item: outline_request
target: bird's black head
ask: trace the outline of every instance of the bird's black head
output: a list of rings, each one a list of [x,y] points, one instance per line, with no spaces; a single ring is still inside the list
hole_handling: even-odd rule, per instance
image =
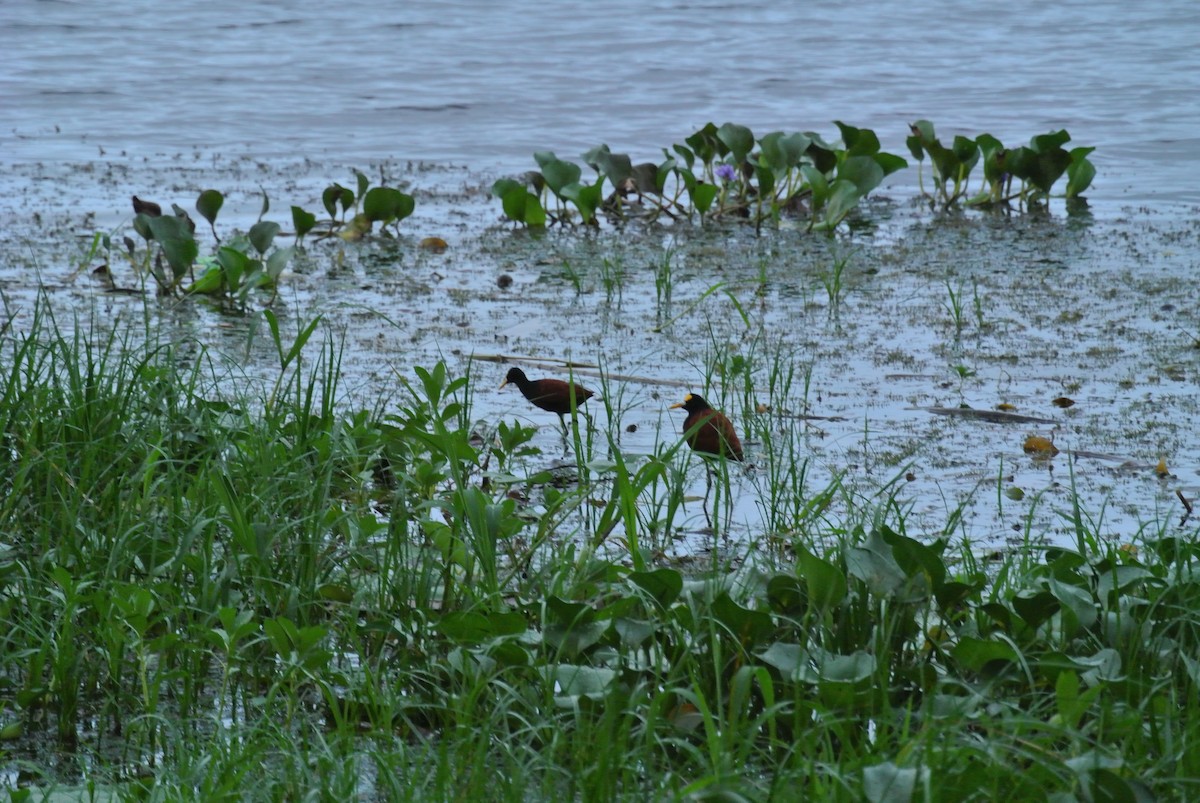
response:
[[[502,387],[510,383],[515,384],[520,388],[529,382],[528,378],[521,368],[517,367],[511,367],[508,372],[505,379],[501,386]]]
[[[671,409],[682,408],[689,413],[693,413],[707,409],[711,407],[704,398],[696,394],[687,394],[684,398],[683,402],[671,405]]]

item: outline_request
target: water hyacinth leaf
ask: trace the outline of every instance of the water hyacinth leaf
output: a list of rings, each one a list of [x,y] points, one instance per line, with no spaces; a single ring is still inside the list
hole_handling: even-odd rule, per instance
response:
[[[871,678],[876,671],[877,663],[874,656],[861,650],[848,655],[827,654],[819,662],[818,671],[821,680],[839,683],[859,684]]]
[[[826,611],[842,603],[848,591],[846,575],[838,566],[816,556],[800,545],[796,545],[797,572],[806,584],[810,603],[817,611]]]
[[[370,182],[366,175],[359,171],[354,171],[356,179],[357,187],[356,200],[362,200],[369,186]]]
[[[269,197],[265,189],[260,187],[260,192],[261,190],[263,200],[258,218],[261,222],[262,217],[266,215],[270,208],[270,204]]]
[[[556,685],[556,697],[561,700],[566,697],[588,697],[594,699],[602,699],[617,678],[617,673],[612,669],[566,664],[559,664],[553,667],[546,667],[547,679]]]
[[[612,154],[607,144],[601,144],[582,155],[583,160],[599,174],[605,176],[615,189],[633,174],[633,167],[629,156],[625,154]]]
[[[228,247],[221,247],[217,253],[217,260],[224,272],[226,281],[231,290],[235,291],[241,284],[243,277],[251,272],[254,261],[244,253],[234,248]]]
[[[822,171],[813,166],[806,165],[801,167],[801,172],[812,194],[812,209],[814,214],[822,210],[828,199],[830,191],[828,180]]]
[[[833,122],[840,129],[842,141],[849,156],[871,156],[879,152],[881,146],[877,136],[872,129],[861,129],[845,124],[840,121]]]
[[[1086,157],[1095,149],[1090,147],[1081,147],[1070,150],[1070,154],[1072,161],[1067,170],[1068,181],[1066,192],[1066,198],[1076,198],[1088,189],[1096,174],[1095,166]]]
[[[1027,592],[1019,594],[1012,598],[1012,608],[1031,629],[1035,629],[1059,611],[1061,604],[1056,596],[1045,590],[1031,594]]]
[[[292,258],[295,250],[293,246],[286,247],[277,249],[266,258],[266,275],[272,284],[277,283],[279,277]]]
[[[660,569],[651,571],[630,573],[629,580],[651,596],[661,608],[665,609],[677,599],[682,590],[683,584],[683,577],[678,571],[670,569]]]
[[[824,210],[824,228],[832,229],[838,225],[858,203],[863,194],[855,183],[843,178],[838,178],[829,185],[829,191]]]
[[[860,195],[864,196],[879,186],[885,176],[883,169],[871,156],[849,156],[839,166],[837,172],[838,180],[848,180],[856,186]]]
[[[291,208],[293,224],[295,230],[297,242],[301,239],[315,227],[316,223],[316,216],[300,207],[293,205]]]
[[[215,221],[221,208],[222,208],[224,199],[222,194],[216,190],[211,189],[201,192],[196,203],[196,210],[211,226],[215,225]]]
[[[865,583],[874,593],[884,596],[892,594],[904,583],[906,576],[892,555],[891,549],[880,537],[878,533],[871,533],[865,544],[846,550],[846,564],[848,573]]]
[[[247,235],[253,247],[258,251],[260,255],[264,254],[271,246],[275,237],[279,233],[280,228],[279,224],[272,221],[259,221],[251,227]]]
[[[1071,634],[1077,630],[1091,628],[1098,618],[1098,614],[1096,602],[1090,593],[1076,586],[1050,578],[1049,583],[1050,590],[1062,604],[1063,618],[1063,628],[1066,633]]]
[[[730,123],[725,123],[717,131],[717,137],[726,147],[733,156],[737,164],[744,163],[754,146],[754,138],[750,128],[741,125]]]
[[[749,648],[767,640],[774,631],[774,624],[770,616],[762,611],[748,609],[738,605],[727,593],[723,593],[712,602],[712,612],[728,631],[734,635],[744,647]]]
[[[690,149],[680,144],[673,144],[672,149],[678,156],[682,158],[688,170],[692,170],[694,168],[696,157],[694,152]],[[671,160],[670,155],[664,148],[664,156]]]
[[[557,196],[562,197],[562,191],[564,187],[579,182],[583,172],[578,165],[558,159],[553,152],[546,151],[534,153],[534,157],[540,168],[547,187]]]
[[[826,143],[817,135],[811,132],[805,132],[805,136],[811,141],[806,151],[806,155],[816,169],[827,175],[836,168],[838,161],[838,155],[836,149]]]
[[[354,192],[339,184],[335,183],[326,188],[322,194],[322,202],[331,218],[338,218],[337,207],[341,205],[343,215],[353,207],[355,202]]]
[[[787,575],[778,574],[771,577],[767,585],[767,599],[772,611],[790,616],[798,616],[803,614],[808,604],[809,597],[799,578]]]
[[[754,172],[755,177],[758,183],[759,198],[764,199],[770,199],[774,196],[775,190],[775,174],[768,166],[762,165],[755,165]]]
[[[863,768],[863,794],[868,803],[908,803],[914,799],[918,772],[916,768],[901,768],[890,761]]]
[[[1037,153],[1046,153],[1061,149],[1066,143],[1070,141],[1070,137],[1067,131],[1065,129],[1040,135],[1033,137],[1030,142],[1030,148]]]
[[[473,611],[455,611],[447,614],[440,619],[435,627],[438,632],[461,644],[479,645],[500,637],[519,635],[527,630],[527,622],[521,614],[516,612],[505,612],[481,613]]]
[[[602,194],[603,178],[599,178],[596,183],[591,185],[579,183],[568,184],[562,188],[561,197],[574,203],[579,211],[584,223],[589,225],[595,218],[595,213],[602,200]]]
[[[710,164],[717,156],[723,156],[729,151],[717,135],[718,130],[714,123],[710,122],[684,140],[686,144],[700,161],[705,164]]]
[[[937,589],[942,586],[947,571],[939,553],[929,546],[916,540],[895,532],[885,526],[881,532],[883,539],[892,549],[892,555],[901,568],[910,578],[922,572],[929,576],[933,588]]]
[[[715,185],[703,183],[695,180],[693,186],[689,188],[689,196],[693,205],[702,216],[706,214],[715,200],[717,193],[717,188]]]
[[[908,162],[903,158],[894,154],[884,152],[880,152],[872,155],[873,159],[876,163],[883,171],[885,177],[908,167]]]
[[[977,141],[957,134],[953,140],[952,149],[964,172],[962,173],[963,177],[970,172],[978,161],[980,154],[980,149]]]
[[[510,192],[516,189],[524,189],[525,185],[517,180],[510,178],[501,178],[494,182],[491,189],[491,194],[498,199],[502,199]]]
[[[997,663],[1017,663],[1020,657],[1017,652],[1009,642],[1005,641],[981,639],[964,635],[954,647],[951,652],[954,659],[972,671],[981,672],[990,664]]]
[[[172,216],[144,218],[154,240],[159,243],[176,280],[183,276],[193,265],[199,253],[199,248],[189,227],[183,219]]]
[[[777,131],[768,134],[760,140],[760,160],[764,160],[780,177],[789,170],[798,167],[811,142],[807,137],[800,133],[786,134]]]
[[[132,223],[135,230],[143,239],[148,242],[154,239],[154,235],[148,222],[153,218],[143,213],[134,216]]]
[[[187,288],[187,292],[192,294],[213,295],[220,293],[226,284],[220,267],[214,266],[205,271],[200,277]]]
[[[363,212],[369,220],[386,224],[392,221],[400,221],[412,214],[415,208],[415,203],[412,196],[390,187],[376,187],[367,191],[363,201]]]
[[[765,663],[779,670],[784,677],[795,682],[815,680],[812,665],[812,659],[809,653],[805,648],[798,644],[785,643],[776,641],[765,650],[756,656]]]

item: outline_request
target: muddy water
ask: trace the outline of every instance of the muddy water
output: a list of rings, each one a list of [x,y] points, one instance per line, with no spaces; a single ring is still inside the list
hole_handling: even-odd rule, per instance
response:
[[[1199,327],[1191,286],[1200,252],[1194,209],[1200,145],[1200,54],[1194,46],[1200,11],[1190,0],[1154,4],[1017,2],[987,19],[947,2],[859,3],[852,15],[839,4],[709,4],[597,2],[575,7],[519,3],[403,4],[130,4],[123,15],[82,19],[75,3],[15,0],[0,5],[2,129],[0,133],[0,292],[19,329],[44,290],[67,325],[151,320],[172,337],[201,339],[225,358],[216,371],[245,386],[269,372],[272,358],[257,317],[229,318],[199,304],[168,305],[110,293],[76,272],[94,232],[126,233],[131,193],[190,207],[205,186],[226,192],[225,227],[252,223],[266,190],[279,222],[291,203],[316,211],[322,187],[358,168],[413,189],[420,203],[401,244],[315,244],[292,267],[278,310],[293,328],[319,313],[346,344],[343,386],[349,406],[396,393],[396,377],[440,358],[478,378],[475,406],[481,430],[513,416],[537,425],[547,460],[562,451],[552,418],[531,412],[514,393],[492,393],[504,371],[485,356],[518,355],[601,364],[607,383],[580,367],[580,379],[602,387],[615,415],[592,403],[598,433],[611,433],[628,454],[650,453],[677,439],[680,417],[667,409],[688,390],[703,391],[735,418],[756,468],[734,476],[731,532],[739,541],[816,526],[787,506],[804,467],[803,500],[838,482],[839,491],[821,517],[843,524],[867,503],[895,492],[914,535],[952,531],[989,547],[1031,537],[1070,543],[1069,488],[1081,491],[1094,529],[1116,540],[1177,526],[1182,509],[1175,495],[1200,496],[1195,419]],[[533,236],[501,226],[486,190],[496,176],[530,168],[534,149],[571,157],[601,141],[645,159],[710,120],[833,134],[833,118],[877,129],[885,148],[901,153],[909,120],[935,120],[941,134],[990,132],[1011,143],[1059,126],[1098,151],[1090,217],[1037,217],[937,216],[912,203],[916,170],[894,174],[858,229],[829,240],[786,228],[759,239],[739,228],[658,228]],[[707,544],[699,502],[692,500],[667,551],[693,553]],[[1030,433],[1052,437],[1064,453],[1047,464],[1027,458],[1020,446]],[[953,410],[992,410],[1003,403],[1038,422],[998,423]],[[704,493],[704,472],[692,461],[686,476],[690,495]],[[426,234],[451,242],[445,255],[415,248]],[[1162,457],[1173,475],[1160,480],[1151,469]],[[127,287],[137,280],[118,263],[115,278]],[[1064,410],[1050,403],[1062,395],[1077,402]]]
[[[1200,169],[1200,54],[1200,7],[1191,0],[1132,3],[1115,0],[1016,0],[1000,8],[942,0],[862,0],[851,9],[833,0],[800,3],[603,0],[585,3],[470,0],[442,3],[299,2],[123,3],[120,14],[95,14],[68,0],[8,0],[0,5],[0,161],[123,160],[197,151],[267,160],[291,156],[360,164],[369,159],[453,161],[487,173],[528,169],[532,151],[548,149],[570,158],[602,142],[646,160],[710,120],[742,122],[760,133],[776,129],[833,132],[832,119],[875,128],[886,148],[902,153],[908,122],[924,116],[946,134],[991,132],[1007,144],[1065,126],[1079,145],[1097,146],[1098,198],[1129,202],[1200,201],[1193,177]],[[898,187],[915,184],[912,173],[891,180]]]

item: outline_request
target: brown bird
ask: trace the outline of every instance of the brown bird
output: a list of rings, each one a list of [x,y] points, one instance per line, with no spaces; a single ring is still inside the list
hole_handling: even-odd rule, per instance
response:
[[[160,205],[156,203],[139,199],[135,194],[132,198],[132,205],[135,214],[145,214],[150,217],[158,217],[162,215],[162,210]]]
[[[724,456],[731,460],[740,461],[744,459],[742,447],[732,424],[726,416],[711,407],[705,399],[695,394],[687,394],[682,402],[671,405],[671,409],[682,408],[688,412],[683,428],[688,445],[698,453],[715,456]]]
[[[538,408],[558,414],[565,434],[567,428],[564,416],[570,413],[590,398],[594,396],[593,392],[577,384],[550,378],[530,380],[520,367],[512,367],[500,386],[501,390],[508,384],[515,384],[525,398]]]

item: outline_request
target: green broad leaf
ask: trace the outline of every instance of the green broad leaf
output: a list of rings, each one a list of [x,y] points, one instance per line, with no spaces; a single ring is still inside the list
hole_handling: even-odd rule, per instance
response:
[[[683,577],[678,571],[664,568],[651,571],[639,572],[630,572],[629,580],[651,596],[660,607],[664,609],[670,606],[679,596],[683,587]]]
[[[916,798],[915,794],[918,777],[917,768],[899,767],[890,761],[863,768],[863,796],[868,803],[908,803]]]
[[[367,191],[363,201],[363,214],[373,222],[379,222],[385,225],[393,221],[399,221],[411,215],[415,207],[414,199],[409,195],[394,188],[386,187],[375,187]]]
[[[873,676],[876,670],[877,664],[875,657],[867,652],[857,651],[849,655],[840,655],[828,654],[819,661],[818,670],[821,681],[825,682],[848,683],[856,684],[864,682]]]
[[[1029,180],[1036,188],[1049,195],[1053,186],[1057,181],[1070,166],[1072,162],[1070,154],[1061,148],[1051,151],[1038,153]]]
[[[892,549],[892,554],[897,563],[909,578],[923,573],[928,576],[933,589],[938,589],[943,585],[946,574],[946,568],[939,553],[929,546],[913,539],[895,532],[885,526],[881,531],[882,538]]]
[[[727,593],[723,593],[713,601],[712,611],[717,620],[747,649],[764,642],[774,633],[775,627],[771,618],[766,612],[744,608],[732,600]]]
[[[688,170],[692,170],[694,168],[696,157],[695,153],[689,148],[681,144],[674,144],[671,149],[682,159]],[[664,156],[670,159],[670,155],[664,148]]]
[[[243,278],[252,271],[255,261],[242,252],[230,247],[223,246],[218,251],[216,256],[224,274],[225,281],[231,291],[236,291],[241,284]]]
[[[822,210],[828,199],[830,192],[829,183],[824,173],[814,166],[805,165],[801,167],[801,172],[805,179],[806,184],[812,193],[812,209],[814,214]]]
[[[778,131],[767,134],[759,141],[760,149],[759,161],[769,166],[775,173],[776,177],[781,177],[791,170],[799,166],[800,162],[811,143],[809,139],[800,133],[786,134]]]
[[[565,697],[586,697],[594,699],[603,699],[618,678],[617,673],[613,670],[605,668],[567,664],[560,664],[544,669],[548,680],[557,686],[556,696],[560,698]]]
[[[838,178],[829,185],[829,195],[824,210],[824,219],[825,227],[829,229],[835,228],[858,203],[864,195],[857,186],[857,185],[848,179]]]
[[[686,144],[700,161],[706,165],[710,163],[719,156],[724,156],[728,151],[727,147],[718,136],[718,128],[710,121],[704,127],[685,139]],[[690,159],[689,168],[693,166]]]
[[[821,174],[829,175],[836,167],[838,162],[838,151],[827,144],[817,135],[811,132],[804,133],[811,140],[805,155]]]
[[[523,209],[523,221],[527,226],[536,227],[544,227],[547,222],[547,215],[538,196],[530,192],[526,191],[526,197]]]
[[[263,199],[258,220],[261,220],[270,209],[270,204],[269,197],[265,189],[260,187]]]
[[[279,224],[271,221],[259,221],[251,227],[247,235],[253,247],[258,251],[260,255],[264,254],[271,246],[275,237],[280,230]]]
[[[842,141],[849,156],[871,156],[880,151],[880,143],[874,131],[870,129],[861,129],[845,124],[840,121],[834,121],[835,125],[840,129]]]
[[[215,225],[215,221],[220,210],[222,208],[224,199],[222,194],[215,190],[210,189],[202,192],[199,196],[196,203],[196,210],[211,226]]]
[[[293,224],[295,231],[297,240],[301,239],[315,227],[316,223],[316,216],[300,207],[293,205],[291,208]]]
[[[272,284],[277,283],[279,277],[294,255],[294,246],[288,246],[286,247],[277,249],[268,256],[266,260],[266,275]]]
[[[952,149],[963,170],[962,176],[965,177],[974,167],[980,156],[980,148],[975,140],[957,134],[953,140]]]
[[[485,613],[465,611],[447,613],[438,623],[435,629],[449,638],[462,644],[481,644],[497,638],[519,635],[527,630],[528,626],[524,616],[514,611]]]
[[[556,196],[563,197],[562,192],[566,186],[580,182],[582,171],[578,165],[558,159],[552,152],[547,151],[534,153],[534,157],[541,169],[541,173],[547,185]]]
[[[883,171],[885,177],[900,170],[907,168],[908,164],[907,160],[894,154],[883,152],[872,154],[872,157]]]
[[[218,266],[213,266],[204,271],[187,289],[187,293],[206,295],[220,294],[224,288],[224,278],[222,269]]]
[[[765,663],[779,670],[784,677],[794,682],[813,679],[812,658],[809,652],[802,645],[779,642],[775,642],[762,652],[758,653],[757,657]]]
[[[693,179],[694,183],[689,189],[689,196],[693,205],[701,216],[705,215],[711,207],[717,195],[718,189],[715,185],[702,183]]]
[[[923,162],[925,154],[925,150],[922,138],[917,135],[909,135],[905,141],[907,146],[914,159],[919,162]]]
[[[335,183],[326,188],[322,194],[322,203],[331,218],[338,218],[337,209],[341,205],[343,215],[353,207],[355,202],[354,193],[349,189],[339,184]]]
[[[736,163],[740,165],[746,160],[754,146],[754,136],[748,127],[731,123],[725,123],[717,131],[717,137],[726,147],[733,156]]]
[[[1030,148],[1037,153],[1047,153],[1053,151],[1062,149],[1065,144],[1070,141],[1070,137],[1067,131],[1064,129],[1056,132],[1052,132],[1033,137],[1030,142]]]
[[[514,179],[510,178],[501,178],[494,182],[491,189],[492,196],[499,199],[503,199],[508,193],[517,189],[525,189],[525,184]]]
[[[755,175],[758,185],[759,197],[765,200],[772,200],[775,192],[775,174],[768,166],[762,165],[755,165]]]
[[[1064,616],[1063,626],[1064,630],[1068,635],[1072,635],[1078,630],[1091,628],[1097,620],[1098,614],[1096,602],[1091,593],[1073,585],[1050,578],[1048,582],[1050,591],[1061,602]]]
[[[1070,151],[1072,161],[1067,170],[1068,182],[1066,190],[1066,198],[1076,198],[1088,189],[1096,175],[1096,169],[1090,160],[1085,157],[1095,148],[1077,148]]]
[[[366,175],[359,171],[354,171],[357,187],[356,200],[362,200],[366,192],[370,182]]]
[[[1017,663],[1020,657],[1011,644],[1006,641],[981,639],[964,635],[951,651],[954,659],[972,671],[979,672],[993,662],[1010,663]]]
[[[841,163],[837,170],[837,179],[850,181],[857,189],[860,197],[865,196],[881,184],[885,176],[883,169],[872,156],[850,156]]]
[[[912,135],[918,139],[920,143],[927,145],[937,141],[934,126],[930,121],[922,119],[910,125]]]
[[[808,606],[809,596],[806,592],[805,586],[798,577],[782,574],[778,574],[771,577],[767,584],[767,601],[773,611],[789,616],[797,617],[803,614]]]
[[[579,212],[585,224],[591,224],[595,218],[595,213],[602,200],[602,191],[603,179],[602,177],[594,184],[571,183],[563,187],[561,193],[561,197],[574,203]]]
[[[146,223],[152,234],[152,238],[160,244],[176,281],[186,274],[193,265],[199,253],[199,248],[189,227],[183,219],[173,216],[146,218]]]
[[[882,596],[889,596],[903,585],[906,576],[893,557],[891,549],[877,533],[872,533],[863,545],[851,548],[846,551],[846,562],[848,574],[864,582],[873,593]]]
[[[824,612],[841,605],[846,596],[848,589],[846,575],[839,567],[814,555],[798,543],[796,547],[797,572],[806,585],[810,605],[817,611]]]
[[[634,169],[629,156],[625,154],[613,154],[605,143],[581,155],[584,162],[590,166],[599,174],[605,177],[614,188],[618,187],[633,175]]]
[[[1029,628],[1034,629],[1038,628],[1061,608],[1061,604],[1056,596],[1045,590],[1034,593],[1023,592],[1014,596],[1012,600],[1013,609]]]

